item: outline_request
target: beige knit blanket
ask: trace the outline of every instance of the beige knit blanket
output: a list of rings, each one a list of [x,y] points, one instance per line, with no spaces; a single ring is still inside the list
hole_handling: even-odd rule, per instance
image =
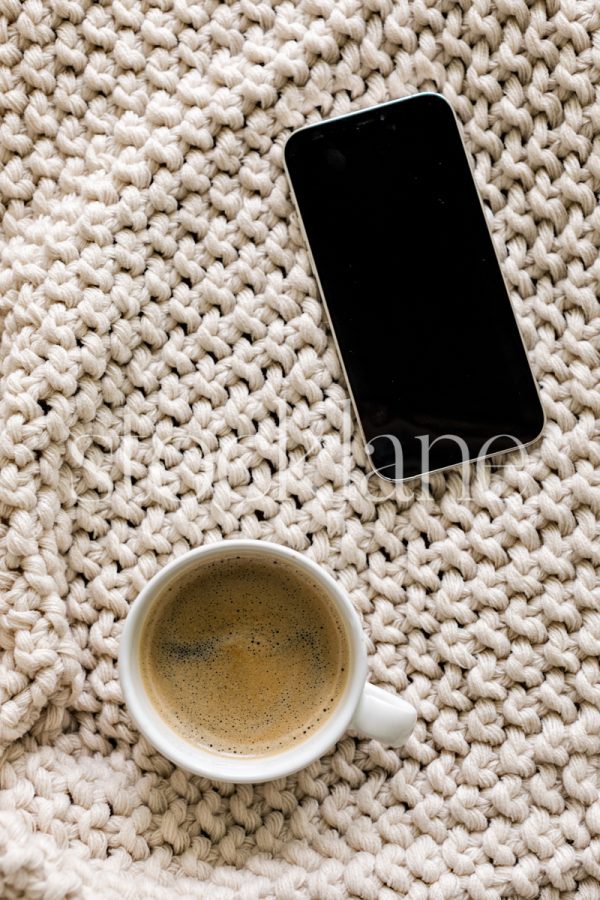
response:
[[[598,521],[600,509],[599,358],[600,12],[594,0],[271,0],[102,0],[0,0],[0,200],[2,211],[0,338],[0,898],[136,898],[437,900],[600,898],[600,610]],[[459,116],[548,417],[544,441],[523,459],[479,474],[465,489],[458,474],[435,475],[427,492],[374,485],[355,434],[349,445],[343,430],[346,393],[282,170],[282,146],[291,129],[424,89],[444,92]],[[177,769],[140,739],[122,703],[116,667],[119,638],[128,609],[143,584],[171,557],[195,546],[235,535],[285,543],[319,561],[342,582],[364,618],[372,680],[400,691],[420,712],[416,732],[400,752],[351,736],[298,776],[257,787],[214,784]]]

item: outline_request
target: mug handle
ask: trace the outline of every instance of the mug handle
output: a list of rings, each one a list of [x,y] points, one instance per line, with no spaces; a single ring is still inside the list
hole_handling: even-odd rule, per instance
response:
[[[350,727],[385,744],[395,747],[400,747],[408,740],[416,724],[417,714],[415,709],[403,699],[378,687],[367,682],[364,688],[357,708],[351,722]]]

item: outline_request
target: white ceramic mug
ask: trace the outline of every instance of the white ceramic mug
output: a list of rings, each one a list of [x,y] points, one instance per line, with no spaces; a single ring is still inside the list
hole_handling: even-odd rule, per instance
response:
[[[367,682],[367,658],[364,634],[359,617],[341,586],[313,561],[291,549],[263,541],[247,540],[228,540],[210,544],[188,552],[166,565],[144,588],[134,603],[126,621],[120,644],[119,667],[122,692],[132,718],[150,743],[165,756],[187,771],[220,781],[260,783],[285,776],[305,767],[331,749],[348,729],[353,729],[389,745],[400,746],[409,738],[416,721],[416,711],[404,699]],[[256,757],[235,757],[206,750],[183,739],[163,720],[146,693],[140,672],[139,659],[141,635],[148,613],[167,585],[206,562],[233,557],[284,561],[299,574],[306,573],[322,588],[323,596],[336,606],[346,626],[349,647],[350,671],[346,686],[330,716],[317,731],[300,744],[278,752]]]

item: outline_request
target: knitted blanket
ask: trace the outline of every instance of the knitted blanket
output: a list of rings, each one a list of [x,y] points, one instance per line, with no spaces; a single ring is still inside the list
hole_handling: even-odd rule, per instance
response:
[[[600,897],[600,611],[598,521],[600,509],[599,366],[600,11],[594,0],[202,0],[0,0],[0,200],[2,211],[0,290],[0,897],[5,898],[144,898],[429,900]],[[345,433],[347,395],[282,169],[282,145],[293,128],[421,90],[442,91],[458,114],[549,421],[542,442],[524,456],[473,475],[466,487],[459,473],[438,474],[416,490],[374,483],[355,432]],[[142,585],[171,558],[199,544],[235,536],[271,539],[310,555],[341,581],[364,619],[372,681],[396,690],[419,709],[417,730],[400,752],[348,735],[325,757],[294,777],[259,786],[218,785],[178,770],[139,737],[122,703],[115,660],[125,616]]]

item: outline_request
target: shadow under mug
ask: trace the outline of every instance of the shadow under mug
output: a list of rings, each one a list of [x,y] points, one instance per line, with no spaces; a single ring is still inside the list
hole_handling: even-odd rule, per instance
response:
[[[125,623],[119,651],[119,673],[123,696],[130,714],[140,731],[158,751],[185,770],[215,780],[238,783],[260,783],[289,775],[303,768],[329,751],[349,728],[392,746],[401,746],[411,734],[416,721],[416,710],[400,697],[367,682],[367,658],[365,638],[360,619],[345,591],[328,573],[308,558],[288,548],[264,541],[235,539],[209,544],[185,553],[168,564],[149,581],[133,604]],[[139,665],[140,643],[145,621],[154,603],[159,599],[167,585],[205,563],[236,556],[259,560],[279,560],[286,563],[301,577],[303,573],[315,580],[326,598],[335,605],[345,625],[349,649],[349,675],[346,685],[329,717],[318,730],[298,745],[262,756],[234,756],[206,750],[185,740],[164,721],[146,693]]]

